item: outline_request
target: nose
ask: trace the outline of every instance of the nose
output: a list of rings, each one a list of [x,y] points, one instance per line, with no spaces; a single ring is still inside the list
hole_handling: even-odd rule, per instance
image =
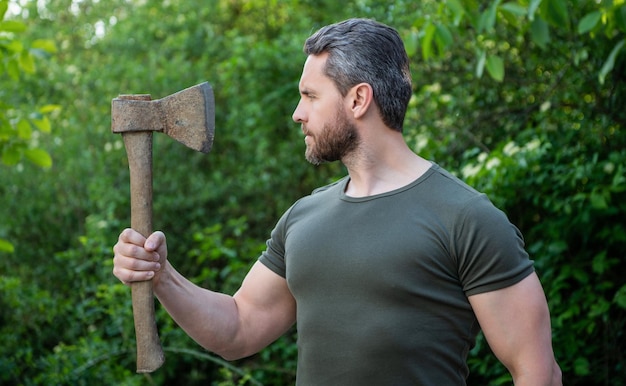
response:
[[[305,118],[303,110],[301,104],[301,99],[293,112],[292,117],[293,121],[297,123],[301,123],[305,121]]]

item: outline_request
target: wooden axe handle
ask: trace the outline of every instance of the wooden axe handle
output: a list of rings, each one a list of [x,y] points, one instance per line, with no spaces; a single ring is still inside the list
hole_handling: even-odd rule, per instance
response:
[[[141,131],[139,132],[130,132],[122,134],[126,149],[128,158],[130,174],[131,209],[131,227],[147,238],[152,232],[152,131]],[[150,373],[159,368],[164,362],[164,354],[160,342],[156,324],[152,280],[131,283],[132,299],[137,349],[137,373]]]

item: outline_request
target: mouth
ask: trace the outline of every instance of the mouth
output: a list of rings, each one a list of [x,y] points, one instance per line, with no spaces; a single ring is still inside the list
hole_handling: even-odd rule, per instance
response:
[[[306,128],[307,127],[302,126],[302,135],[303,133],[305,144],[307,140],[312,137],[310,133]]]

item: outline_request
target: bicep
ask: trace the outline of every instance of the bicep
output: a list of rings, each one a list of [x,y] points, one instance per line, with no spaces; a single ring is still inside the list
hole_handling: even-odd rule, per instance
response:
[[[516,284],[499,290],[469,296],[469,300],[480,324],[486,339],[494,353],[509,370],[514,377],[529,374],[538,374],[551,371],[554,362],[549,311],[543,290],[536,274],[532,273]]]
[[[241,331],[245,331],[245,345],[250,353],[256,352],[272,342],[288,330],[295,322],[296,304],[285,279],[272,271],[260,262],[256,262],[251,269],[242,283],[241,287],[233,297],[237,306]]]

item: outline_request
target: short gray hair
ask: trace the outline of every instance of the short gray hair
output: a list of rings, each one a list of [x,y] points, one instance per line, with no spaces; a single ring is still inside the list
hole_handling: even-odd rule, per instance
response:
[[[323,27],[307,39],[304,45],[304,52],[309,55],[329,54],[324,73],[333,80],[342,96],[346,95],[350,88],[360,83],[369,83],[373,90],[374,100],[381,112],[383,122],[392,129],[402,132],[404,118],[412,92],[411,77],[409,67],[409,60],[401,38],[396,30],[384,24],[368,19],[354,18]]]

